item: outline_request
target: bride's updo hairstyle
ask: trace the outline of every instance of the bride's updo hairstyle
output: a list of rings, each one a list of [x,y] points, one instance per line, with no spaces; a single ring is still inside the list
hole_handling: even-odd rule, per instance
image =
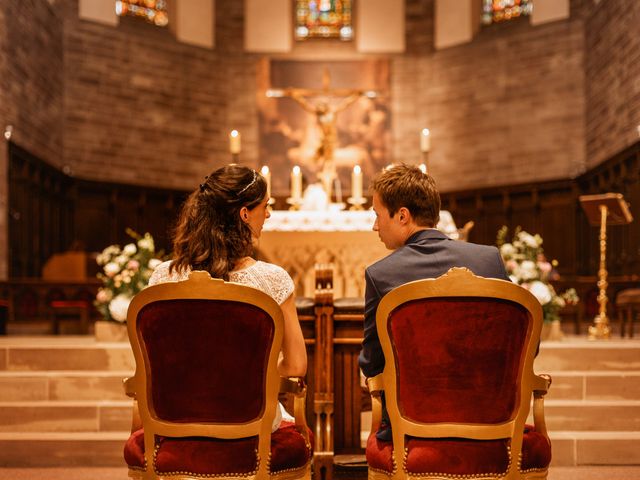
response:
[[[229,272],[233,270],[236,262],[252,253],[252,233],[248,224],[240,219],[240,208],[247,207],[250,211],[264,200],[267,190],[266,180],[253,169],[235,164],[230,164],[216,170],[193,192],[189,196],[183,205],[174,233],[173,244],[173,260],[170,267],[170,271],[184,272],[189,266],[192,270],[207,270],[213,278],[229,279]]]

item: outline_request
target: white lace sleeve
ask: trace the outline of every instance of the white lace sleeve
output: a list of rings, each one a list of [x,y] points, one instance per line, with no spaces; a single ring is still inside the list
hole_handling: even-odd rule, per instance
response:
[[[237,283],[248,285],[263,291],[269,295],[279,304],[284,303],[294,291],[294,285],[293,281],[289,275],[282,267],[264,262],[259,261],[250,267],[230,274],[230,280]]]
[[[172,261],[165,261],[156,267],[151,276],[148,285],[150,286],[162,283],[174,281],[187,280],[189,272],[184,272],[180,274],[175,271],[170,273],[169,268]]]
[[[271,296],[275,299],[278,304],[282,304],[291,296],[294,291],[295,286],[293,281],[289,274],[282,268],[273,264],[273,274],[272,291]]]

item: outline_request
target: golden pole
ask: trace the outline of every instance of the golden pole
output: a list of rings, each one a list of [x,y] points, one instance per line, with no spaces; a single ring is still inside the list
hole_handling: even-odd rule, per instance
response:
[[[599,207],[601,214],[600,237],[599,235],[600,245],[600,264],[598,272],[598,280],[597,284],[599,288],[599,294],[597,298],[599,305],[599,312],[594,320],[594,324],[589,327],[589,340],[602,339],[608,339],[610,335],[609,321],[606,313],[607,297],[606,291],[608,284],[607,280],[606,257],[606,229],[608,210],[606,205],[600,205]]]

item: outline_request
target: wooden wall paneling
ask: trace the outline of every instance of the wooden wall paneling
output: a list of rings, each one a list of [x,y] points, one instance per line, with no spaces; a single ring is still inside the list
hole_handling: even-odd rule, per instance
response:
[[[15,144],[9,142],[9,199],[10,277],[36,277],[40,275],[43,264],[60,246],[68,243],[70,230],[67,225],[61,222],[61,212],[69,208],[67,192],[73,182],[68,176],[45,162],[33,156]]]
[[[575,255],[576,251],[575,246],[576,242],[575,231],[575,199],[569,186],[562,188],[539,191],[540,213],[540,230],[533,233],[540,233],[543,239],[542,247],[548,260],[556,259],[559,263],[557,269],[560,274],[572,274],[575,270],[576,259]]]
[[[80,240],[84,243],[87,251],[95,252],[100,251],[110,244],[112,238],[114,226],[114,218],[111,209],[111,204],[109,194],[104,188],[100,188],[92,183],[87,183],[81,182],[77,190],[77,198],[74,216],[74,233],[75,239]]]
[[[143,191],[135,191],[125,187],[114,187],[114,213],[116,221],[115,229],[114,233],[115,237],[115,242],[122,246],[133,241],[126,233],[126,228],[131,228],[141,233],[140,230],[141,209],[140,205]]]

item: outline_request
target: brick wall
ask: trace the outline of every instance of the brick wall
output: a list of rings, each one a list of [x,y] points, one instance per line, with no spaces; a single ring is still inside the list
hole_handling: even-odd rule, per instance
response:
[[[197,179],[207,174],[215,164],[221,162],[226,151],[227,113],[230,94],[229,79],[225,60],[219,52],[182,44],[176,41],[168,29],[161,29],[132,18],[124,18],[116,28],[78,19],[76,0],[67,3],[64,34],[65,66],[65,130],[64,146],[65,158],[78,177],[138,184],[191,188]]]
[[[34,154],[56,166],[62,167],[62,99],[63,89],[62,66],[62,21],[59,10],[48,2],[40,0],[22,0],[2,3],[0,14],[0,131],[4,132],[6,125],[11,124],[14,128],[12,140],[19,143]],[[2,136],[0,151],[0,253],[0,278],[6,278],[8,271],[5,251],[8,255],[7,232],[7,200],[8,191],[6,142]]]
[[[606,0],[598,3],[592,9],[586,20],[586,39],[585,43],[587,88],[586,93],[586,144],[588,167],[594,166],[638,140],[638,132],[636,128],[640,123],[640,2],[624,0]]]
[[[455,190],[569,177],[573,177],[585,170],[584,138],[585,88],[583,67],[584,59],[584,27],[581,2],[571,2],[571,19],[533,27],[526,19],[482,29],[472,43],[429,53],[426,43],[432,44],[433,34],[423,36],[422,41],[408,41],[410,54],[395,59],[393,69],[393,134],[395,159],[420,162],[419,133],[424,126],[431,129],[430,168],[442,190]],[[423,13],[433,16],[433,2],[409,0],[407,12],[417,12],[415,20],[433,29],[433,22],[424,20]],[[415,29],[408,15],[408,32]]]

